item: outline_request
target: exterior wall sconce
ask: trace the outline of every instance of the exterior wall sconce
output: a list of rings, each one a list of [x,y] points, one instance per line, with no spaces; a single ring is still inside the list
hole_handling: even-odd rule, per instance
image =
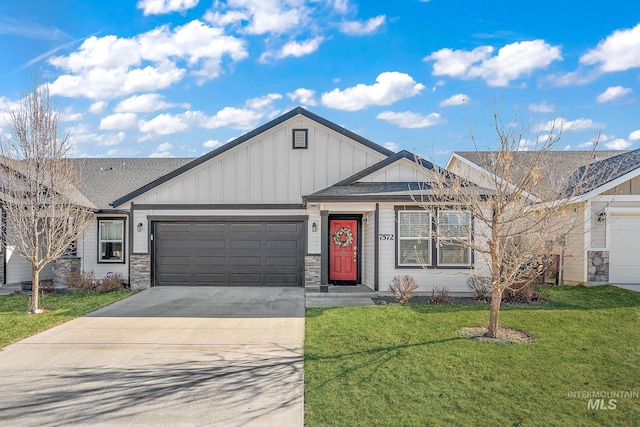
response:
[[[143,227],[143,223],[141,222],[137,224],[137,231],[140,232],[141,232]]]
[[[606,221],[606,211],[603,211],[599,213],[597,217],[597,221],[598,223]]]
[[[317,232],[317,224],[318,223],[314,222],[312,224],[312,232],[315,232],[313,233]]]
[[[368,218],[366,215],[362,220],[363,223],[366,224],[368,223]]]

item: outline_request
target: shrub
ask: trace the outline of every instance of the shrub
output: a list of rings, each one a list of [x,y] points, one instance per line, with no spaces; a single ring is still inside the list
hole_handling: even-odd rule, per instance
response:
[[[417,283],[414,277],[407,275],[402,276],[398,275],[393,277],[391,284],[390,283],[389,288],[393,295],[396,303],[403,304],[408,303],[413,297],[413,293],[418,287]]]
[[[100,280],[96,288],[96,291],[102,293],[111,292],[123,289],[123,281],[121,276],[118,272],[111,278],[105,278]]]
[[[68,288],[72,291],[78,292],[85,291],[91,291],[95,290],[96,286],[95,276],[93,271],[76,271],[78,272],[73,272],[67,275],[67,282]]]
[[[444,287],[440,288],[441,287],[436,287],[432,289],[431,298],[430,302],[433,304],[451,304],[452,302],[450,298],[449,292],[448,288]]]
[[[536,283],[532,281],[527,281],[525,282],[517,283],[511,287],[504,290],[502,297],[502,303],[522,303],[527,304],[537,299],[536,287]]]
[[[484,302],[488,301],[491,288],[491,278],[484,276],[477,276],[473,275],[467,278],[467,286],[474,294],[472,298],[475,300]]]

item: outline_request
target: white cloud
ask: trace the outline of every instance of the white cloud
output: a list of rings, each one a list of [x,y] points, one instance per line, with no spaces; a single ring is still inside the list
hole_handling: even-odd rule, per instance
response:
[[[400,150],[400,146],[397,143],[393,142],[387,142],[383,144],[384,147],[392,151],[396,152]]]
[[[333,8],[338,12],[343,14],[347,12],[349,8],[348,1],[349,0],[333,0],[331,3]]]
[[[79,151],[79,147],[83,145],[98,146],[113,146],[118,145],[124,141],[126,135],[122,131],[114,133],[101,133],[99,134],[92,131],[84,124],[81,124],[72,128],[70,135],[70,140],[75,150]]]
[[[529,110],[530,111],[540,113],[551,113],[555,111],[556,111],[556,107],[554,105],[550,105],[545,102],[547,101],[545,101],[539,104],[530,104],[528,108]]]
[[[402,112],[396,112],[386,111],[377,115],[376,118],[379,119],[384,120],[403,128],[422,128],[432,126],[441,123],[441,116],[437,113],[432,113],[428,115],[424,115],[408,111]]]
[[[590,65],[598,64],[600,72],[608,72],[623,71],[628,69],[640,67],[640,35],[640,23],[633,28],[629,29],[618,30],[599,43],[596,48],[590,50],[580,58],[580,63]]]
[[[159,145],[158,146],[156,150],[157,151],[167,151],[173,148],[173,146],[172,144],[167,142],[168,143],[163,143]]]
[[[264,96],[250,99],[245,102],[245,107],[251,110],[262,110],[271,108],[274,101],[282,99],[282,95],[275,93],[271,93]]]
[[[209,149],[215,148],[221,145],[221,143],[217,140],[207,140],[201,145],[206,148],[211,148]]]
[[[195,19],[184,26],[171,29],[168,24],[131,38],[121,38],[111,35],[103,37],[90,37],[84,41],[78,50],[67,56],[59,56],[48,59],[51,64],[69,73],[59,76],[50,86],[51,94],[74,97],[82,96],[94,99],[108,99],[143,91],[150,92],[167,87],[184,78],[187,72],[197,78],[199,83],[216,77],[220,74],[222,60],[226,55],[233,61],[240,61],[248,56],[244,41],[224,34],[222,29],[209,26]]]
[[[309,12],[304,2],[297,0],[228,0],[224,3],[214,1],[215,12],[211,10],[205,14],[204,19],[215,25],[231,25],[240,26],[240,30],[248,34],[259,35],[270,33],[282,34],[299,27]]]
[[[609,149],[614,150],[625,150],[633,144],[623,139],[613,139],[615,140],[608,141],[604,143],[604,146]]]
[[[344,33],[349,35],[353,35],[357,36],[370,34],[376,31],[379,27],[383,25],[386,19],[386,15],[379,15],[368,20],[364,22],[356,21],[348,21],[342,22],[339,26],[340,31]]]
[[[137,115],[133,113],[117,113],[105,117],[101,119],[100,123],[99,128],[103,130],[116,130],[129,129],[135,127],[137,124]]]
[[[441,107],[452,106],[456,106],[470,103],[470,99],[467,95],[463,94],[456,94],[447,99],[440,102],[439,105]]]
[[[401,99],[412,97],[417,95],[424,89],[424,85],[415,82],[413,78],[407,74],[396,72],[383,72],[377,76],[375,84],[371,85],[360,84],[343,90],[336,89],[322,94],[321,101],[324,106],[341,110],[351,111],[355,111],[363,109],[373,105],[389,105]]]
[[[144,16],[166,14],[174,12],[183,12],[192,8],[198,4],[199,0],[139,0],[137,6],[139,9],[143,9]]]
[[[585,130],[596,129],[602,127],[600,124],[594,122],[590,119],[580,118],[575,120],[569,121],[563,118],[559,118],[554,120],[549,121],[541,126],[540,129],[544,131],[556,131],[554,132],[563,131],[563,132],[570,131],[581,131]]]
[[[255,125],[264,115],[263,113],[242,108],[225,107],[214,115],[203,121],[202,125],[204,128],[211,129],[222,127],[230,127],[242,130],[251,130]]]
[[[124,100],[117,104],[114,108],[114,112],[132,112],[136,113],[151,112],[174,107],[190,108],[189,103],[178,104],[166,102],[163,96],[156,94],[145,94],[141,95],[135,95]]]
[[[150,120],[141,120],[139,123],[139,130],[144,133],[152,133],[158,135],[166,135],[185,131],[198,122],[203,115],[200,111],[196,112],[189,111],[184,113],[175,115],[167,114],[161,114]]]
[[[63,122],[73,122],[81,120],[83,118],[83,114],[78,112],[74,111],[72,107],[67,107],[59,113],[59,120]]]
[[[636,130],[632,132],[629,135],[628,139],[631,141],[635,141],[640,140],[640,130]]]
[[[108,104],[106,101],[98,101],[93,103],[89,106],[88,111],[93,114],[98,114],[102,113]]]
[[[261,61],[265,61],[274,56],[279,59],[291,56],[296,57],[304,56],[312,53],[317,50],[324,39],[321,37],[315,37],[315,38],[304,41],[303,42],[291,41],[287,43],[276,53],[266,52],[261,56]]]
[[[533,40],[508,44],[499,49],[497,55],[491,56],[494,50],[492,46],[480,46],[471,51],[455,50],[446,48],[435,52],[423,59],[427,61],[434,61],[432,75],[443,75],[463,79],[469,79],[480,78],[486,81],[489,86],[508,86],[511,81],[530,74],[537,69],[545,69],[551,62],[562,59],[559,46],[552,46],[542,40]]]
[[[298,101],[303,105],[312,106],[316,106],[317,102],[315,99],[315,91],[313,90],[303,88],[299,88],[294,91],[286,94],[293,101]]]
[[[602,103],[609,102],[624,96],[634,91],[630,88],[626,88],[622,86],[614,86],[606,89],[603,93],[599,94],[596,99],[598,103]]]

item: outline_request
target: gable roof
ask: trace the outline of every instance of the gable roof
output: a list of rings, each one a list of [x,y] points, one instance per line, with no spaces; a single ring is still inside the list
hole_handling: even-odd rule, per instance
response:
[[[80,171],[83,183],[80,188],[83,194],[100,210],[108,210],[113,208],[109,205],[113,200],[138,188],[190,162],[193,158],[77,158],[71,160],[76,164]]]
[[[392,156],[394,152],[383,147],[334,123],[315,114],[301,107],[298,107],[271,121],[200,157],[195,159],[160,177],[118,198],[111,203],[113,207],[118,207],[140,195],[218,156],[273,128],[298,115],[301,115],[315,122],[349,138],[365,146],[386,156]]]
[[[549,172],[538,184],[535,188],[525,188],[532,198],[538,200],[535,196],[537,188],[546,185],[553,187],[555,183],[570,179],[580,167],[619,155],[627,152],[618,150],[600,151],[587,150],[583,151],[548,151],[544,152],[532,151],[512,151],[514,164],[526,164],[537,159],[546,165]],[[452,154],[447,164],[447,168],[451,167],[453,160],[457,159],[479,171],[485,171],[491,173],[491,163],[497,151],[457,151]],[[519,182],[523,176],[514,176],[514,181]],[[498,171],[494,171],[498,175],[495,179],[502,179]],[[523,168],[520,172],[527,172]]]
[[[578,168],[571,176],[567,185],[564,190],[565,196],[570,197],[581,196],[594,191],[599,192],[604,191],[601,187],[636,170],[640,169],[640,149],[627,152],[592,163],[586,166],[584,165]]]
[[[437,196],[429,182],[357,182],[360,180],[392,164],[405,159],[418,164],[428,170],[443,174],[447,178],[453,178],[457,176],[451,172],[441,168],[428,161],[404,150],[397,153],[325,189],[316,192],[303,198],[306,202],[323,201],[401,201],[405,202],[423,198],[427,199]],[[474,191],[479,187],[469,182],[469,191]],[[484,188],[486,194],[491,194],[490,190]]]

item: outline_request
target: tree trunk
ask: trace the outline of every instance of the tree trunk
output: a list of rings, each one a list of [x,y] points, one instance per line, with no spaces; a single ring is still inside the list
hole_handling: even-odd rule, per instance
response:
[[[28,311],[31,314],[38,314],[44,311],[40,308],[39,297],[39,278],[40,270],[33,268],[32,271],[32,291]]]
[[[499,287],[494,285],[492,290],[491,297],[490,315],[487,336],[493,338],[497,338],[498,328],[498,318],[500,309],[502,294],[503,290]]]

